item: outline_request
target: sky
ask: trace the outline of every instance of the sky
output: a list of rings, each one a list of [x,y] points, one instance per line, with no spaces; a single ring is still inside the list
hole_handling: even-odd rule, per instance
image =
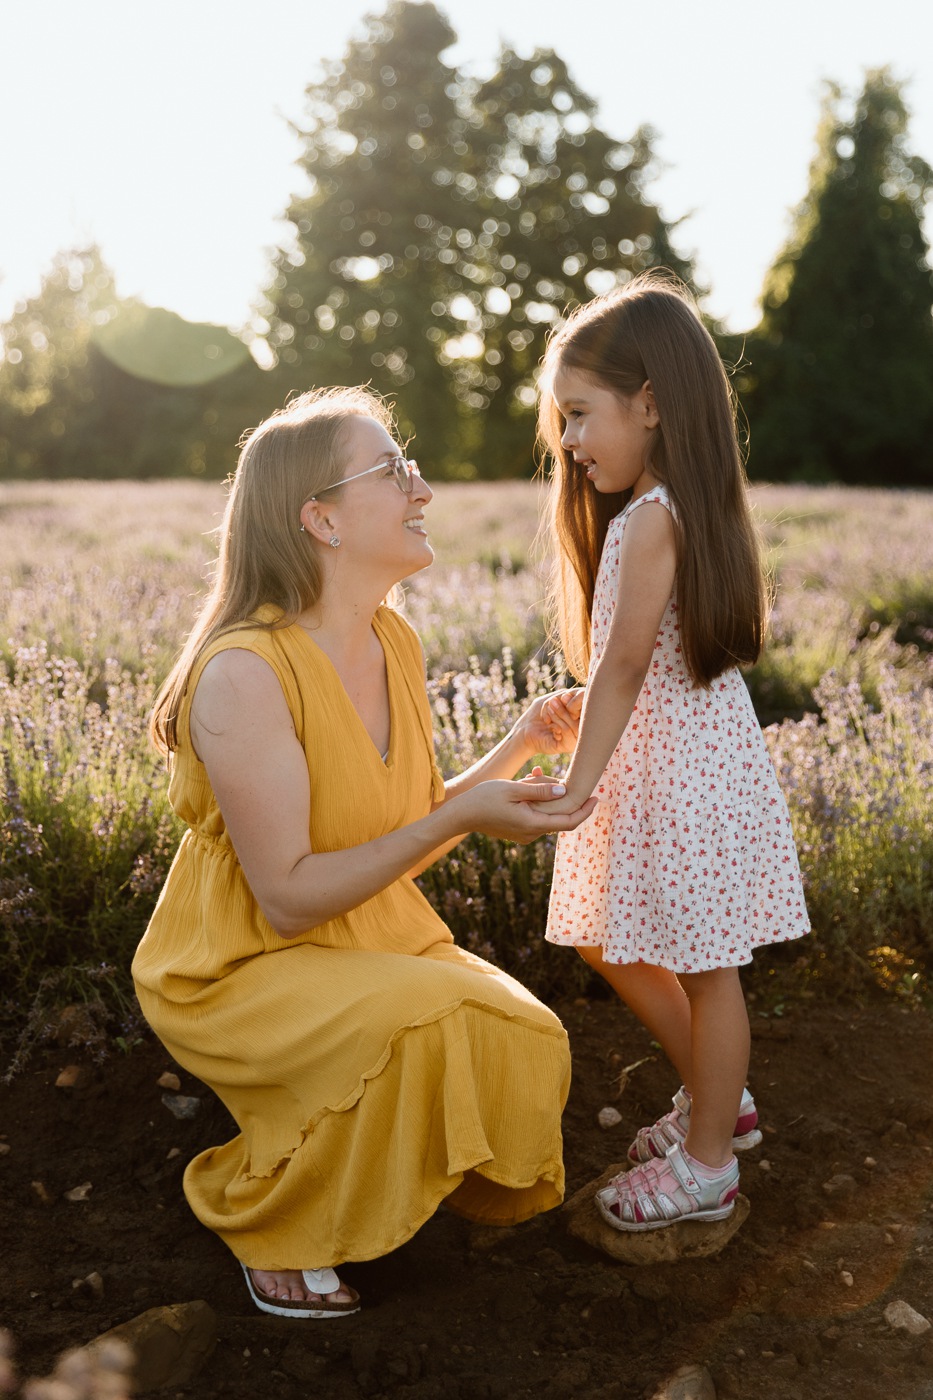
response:
[[[367,14],[384,10],[382,0],[169,0],[146,6],[120,0],[0,0],[0,30],[5,118],[0,135],[0,319],[33,294],[57,250],[96,240],[116,277],[119,294],[235,329],[246,325],[268,272],[270,250],[288,236],[281,212],[305,183],[295,164],[301,146],[288,122],[302,122],[305,86],[319,74],[321,60],[340,58]],[[674,241],[695,258],[699,279],[711,288],[706,307],[736,331],[754,326],[763,276],[789,231],[789,212],[805,193],[824,79],[856,93],[867,68],[889,64],[905,85],[911,111],[910,148],[933,164],[933,3],[929,0],[797,0],[669,0],[657,8],[624,0],[438,0],[459,38],[445,58],[479,75],[491,71],[501,43],[525,53],[552,47],[567,63],[576,82],[598,101],[601,126],[622,140],[644,123],[656,128],[661,169],[647,191],[667,220],[681,220]]]

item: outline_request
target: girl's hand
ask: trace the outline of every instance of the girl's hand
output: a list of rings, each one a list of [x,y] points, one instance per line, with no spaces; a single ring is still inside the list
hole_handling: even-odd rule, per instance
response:
[[[487,781],[451,800],[451,806],[456,802],[463,816],[463,830],[477,831],[496,838],[527,844],[544,834],[573,829],[587,818],[595,807],[595,799],[569,808],[558,814],[542,815],[546,807],[553,808],[563,795],[563,785],[544,777],[539,768],[532,775],[519,782]]]
[[[537,754],[557,754],[574,752],[579,730],[579,722],[585,691],[581,688],[573,688],[538,697],[527,709],[519,722],[519,726],[530,752]]]

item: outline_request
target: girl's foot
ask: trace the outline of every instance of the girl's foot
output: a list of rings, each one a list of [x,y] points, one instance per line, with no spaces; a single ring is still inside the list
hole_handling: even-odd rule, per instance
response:
[[[294,1318],[322,1319],[349,1315],[359,1310],[360,1302],[357,1292],[341,1282],[333,1269],[295,1271],[250,1269],[241,1264],[251,1297],[259,1309],[273,1315]]]
[[[681,1086],[673,1097],[673,1109],[658,1120],[652,1126],[640,1129],[628,1150],[628,1158],[637,1164],[663,1157],[669,1148],[675,1144],[683,1145],[690,1124],[691,1095]],[[757,1126],[758,1118],[756,1107],[750,1092],[746,1089],[743,1094],[732,1141],[732,1152],[748,1150],[762,1142],[762,1135]]]
[[[596,1204],[605,1220],[616,1229],[633,1232],[663,1228],[681,1220],[712,1221],[726,1218],[732,1212],[738,1191],[739,1169],[734,1156],[724,1168],[714,1172],[689,1159],[679,1143],[674,1143],[662,1159],[655,1159],[635,1167],[615,1178],[596,1195]]]

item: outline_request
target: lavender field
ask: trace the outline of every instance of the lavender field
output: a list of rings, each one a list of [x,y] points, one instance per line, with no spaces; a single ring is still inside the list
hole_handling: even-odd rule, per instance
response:
[[[194,616],[208,571],[225,492],[218,483],[0,484],[0,710],[4,764],[0,806],[0,963],[7,1000],[0,1008],[0,1034],[14,1034],[22,1048],[42,1034],[57,1003],[88,1001],[110,1034],[130,1034],[132,1013],[126,969],[178,840],[161,762],[146,748],[145,717],[155,687]],[[879,982],[910,998],[924,997],[926,970],[933,957],[933,497],[913,492],[760,486],[753,492],[776,588],[771,644],[747,678],[792,810],[816,935],[805,951],[775,952],[772,975],[792,956],[805,976]],[[425,642],[442,767],[453,772],[498,738],[521,708],[521,697],[561,681],[560,663],[547,652],[541,606],[544,560],[531,557],[542,487],[512,482],[492,485],[440,485],[428,515],[438,562],[408,585],[406,611]],[[568,965],[541,944],[551,853],[547,840],[519,849],[473,836],[424,878],[425,887],[461,941],[517,972],[540,992],[567,991]]]

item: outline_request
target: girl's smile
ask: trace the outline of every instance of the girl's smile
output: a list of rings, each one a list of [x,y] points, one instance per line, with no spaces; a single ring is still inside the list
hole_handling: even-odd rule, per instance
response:
[[[561,366],[555,375],[552,391],[559,410],[566,423],[560,443],[601,493],[615,493],[631,489],[637,497],[656,484],[656,479],[645,465],[648,447],[659,421],[653,393],[648,382],[633,396],[625,398],[577,369]]]

